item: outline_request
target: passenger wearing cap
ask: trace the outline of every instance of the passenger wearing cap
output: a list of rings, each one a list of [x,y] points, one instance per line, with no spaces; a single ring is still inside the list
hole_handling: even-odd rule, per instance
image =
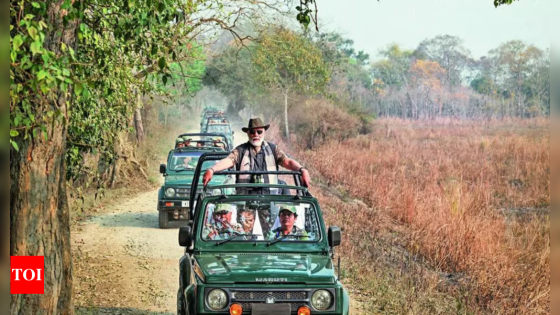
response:
[[[244,230],[240,224],[232,224],[231,222],[232,214],[231,209],[229,204],[217,204],[212,214],[211,222],[207,223],[203,229],[202,234],[203,239],[217,240],[230,238],[231,236],[242,232]]]
[[[185,148],[186,147],[191,146],[191,142],[192,138],[186,138],[188,139],[183,138],[183,143]]]
[[[218,137],[214,137],[213,139],[213,143],[214,147],[217,147],[224,148],[224,144],[222,143],[220,138]]]
[[[268,235],[268,239],[272,239],[281,238],[285,236],[293,235],[306,236],[298,239],[302,240],[308,240],[307,233],[306,231],[296,226],[295,224],[298,215],[296,207],[291,205],[281,206],[281,208],[278,215],[280,224],[280,227],[270,231]]]
[[[185,146],[184,144],[184,140],[181,138],[177,138],[176,141],[175,148],[181,148]]]

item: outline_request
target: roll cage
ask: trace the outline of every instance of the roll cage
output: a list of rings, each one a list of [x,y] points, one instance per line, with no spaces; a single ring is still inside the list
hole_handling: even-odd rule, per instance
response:
[[[201,137],[199,138],[205,137],[210,138],[214,137],[218,137],[224,141],[220,141],[217,143],[221,143],[224,145],[224,149],[225,151],[229,151],[232,149],[228,143],[227,138],[224,134],[212,133],[186,133],[178,136],[178,138],[191,137]],[[197,143],[202,142],[206,143],[212,140],[206,140],[200,139],[198,140],[190,140],[190,142],[195,142]],[[209,146],[204,146],[207,147]]]
[[[213,152],[209,153],[204,153],[199,159],[193,177],[192,187],[191,187],[189,204],[191,211],[194,211],[194,202],[200,197],[204,198],[207,194],[211,195],[214,190],[219,189],[225,198],[226,196],[223,189],[234,188],[281,188],[295,190],[297,194],[293,195],[293,199],[301,199],[301,197],[313,197],[306,187],[303,186],[302,181],[302,173],[299,171],[241,171],[231,170],[215,172],[212,176],[223,175],[292,175],[295,185],[260,183],[243,183],[211,185],[204,187],[199,191],[198,187],[202,170],[202,166],[205,161],[211,161],[220,160],[228,156],[229,152]],[[252,196],[259,196],[253,194]]]

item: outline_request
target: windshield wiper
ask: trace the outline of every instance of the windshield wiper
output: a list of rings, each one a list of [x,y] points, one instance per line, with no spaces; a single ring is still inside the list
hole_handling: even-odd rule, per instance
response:
[[[242,234],[238,232],[234,232],[233,231],[234,235],[227,239],[223,240],[220,241],[216,243],[216,246],[218,246],[222,244],[226,243],[234,239],[244,236],[248,236],[255,237],[261,236],[263,235],[255,234]]]
[[[173,170],[176,172],[191,171],[195,169],[193,168],[183,168],[181,169],[177,169]]]
[[[309,238],[309,236],[307,235],[300,235],[294,234],[290,234],[288,235],[287,235],[280,237],[268,242],[267,246],[270,246],[276,243],[284,240],[291,237],[298,238]]]

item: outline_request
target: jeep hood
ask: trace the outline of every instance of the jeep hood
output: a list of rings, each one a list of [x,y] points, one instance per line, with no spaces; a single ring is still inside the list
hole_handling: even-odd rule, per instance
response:
[[[165,185],[168,186],[177,186],[186,185],[190,186],[192,182],[193,178],[193,174],[192,173],[184,172],[185,173],[180,173],[171,175],[171,174],[166,177],[165,178]]]
[[[335,284],[335,278],[334,269],[329,256],[325,255],[287,254],[249,253],[241,253],[237,254],[200,254],[195,256],[199,271],[203,273],[205,282],[208,283],[294,283],[317,284]]]
[[[191,187],[194,175],[186,172],[182,174],[181,173],[177,174],[169,175],[165,178],[165,186],[171,186],[169,187],[187,185]],[[220,177],[212,179],[209,184],[212,185],[216,185],[223,184],[224,179]],[[202,186],[202,176],[200,176],[199,185],[199,190]]]

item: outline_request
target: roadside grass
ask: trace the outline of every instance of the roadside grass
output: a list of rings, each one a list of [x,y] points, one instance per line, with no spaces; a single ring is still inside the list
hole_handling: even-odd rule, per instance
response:
[[[296,149],[296,156],[312,170],[313,178],[320,177],[329,191],[338,191],[336,198],[324,196],[325,189],[314,189],[323,206],[333,210],[325,211],[326,221],[344,228],[345,241],[340,251],[349,280],[365,297],[366,313],[400,314],[404,313],[425,314],[548,314],[550,298],[549,141],[549,119],[497,121],[410,121],[394,119],[377,120],[371,134],[340,142],[332,142],[312,150]],[[354,206],[343,199],[360,198]]]

